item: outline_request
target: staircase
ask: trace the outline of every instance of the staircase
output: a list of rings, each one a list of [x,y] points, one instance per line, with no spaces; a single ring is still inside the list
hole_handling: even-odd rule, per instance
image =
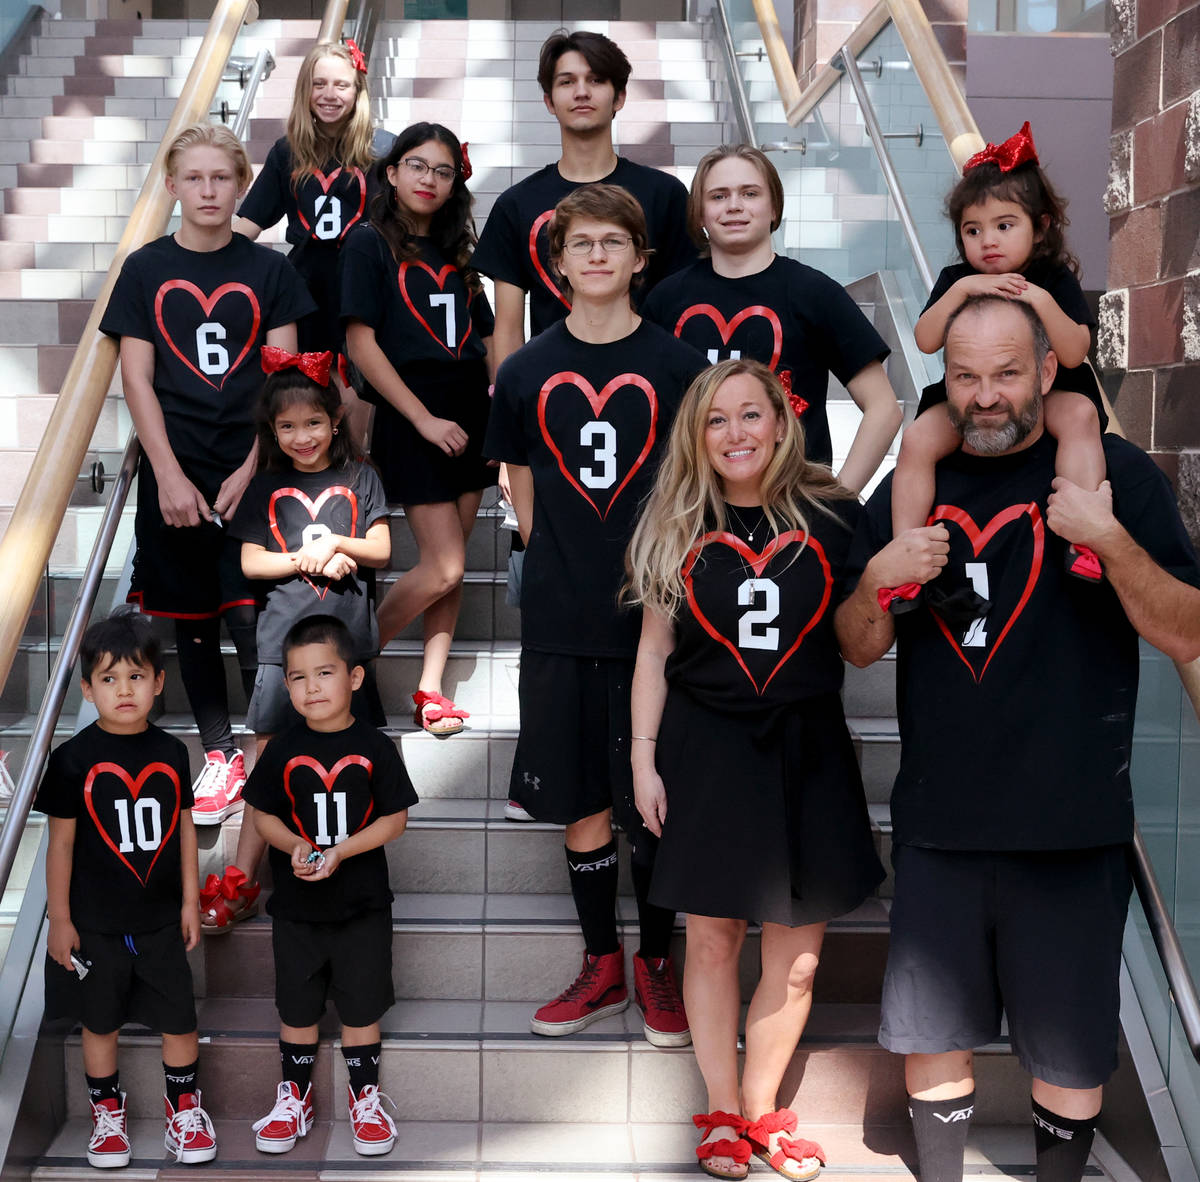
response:
[[[205,1104],[217,1121],[221,1154],[206,1177],[338,1180],[366,1175],[409,1182],[514,1182],[518,1179],[651,1181],[696,1177],[691,1114],[706,1107],[692,1050],[658,1050],[645,1043],[634,1008],[569,1039],[545,1040],[528,1033],[529,1013],[574,978],[581,951],[557,827],[505,822],[502,811],[517,729],[518,616],[503,600],[508,540],[493,506],[486,503],[467,552],[466,592],[444,690],[472,714],[467,732],[442,742],[412,727],[408,704],[421,661],[417,626],[389,646],[376,664],[391,727],[421,797],[406,833],[390,850],[397,1005],[385,1016],[382,1088],[397,1104],[398,1142],[386,1159],[359,1159],[349,1141],[342,1056],[325,1044],[314,1075],[317,1127],[291,1154],[275,1159],[255,1153],[250,1123],[269,1109],[278,1070],[269,920],[259,917],[202,942],[192,957],[199,1007]],[[185,22],[45,22],[24,58],[0,129],[4,186],[2,331],[21,342],[0,354],[13,375],[22,445],[36,436],[111,247],[166,116],[166,103],[198,44],[200,28]],[[829,927],[812,1018],[780,1097],[799,1111],[804,1134],[822,1142],[835,1173],[866,1179],[908,1177],[913,1163],[900,1061],[874,1043],[888,922],[888,883],[878,897]],[[391,130],[423,117],[445,122],[470,140],[480,221],[503,188],[557,157],[557,131],[532,80],[548,23],[409,22],[382,25],[373,62],[378,113]],[[694,25],[603,25],[635,60],[628,105],[616,124],[621,153],[690,178],[692,165],[722,134],[725,105],[709,49]],[[20,753],[67,611],[95,510],[84,509],[69,516],[46,594],[3,700],[4,744]],[[979,1105],[968,1154],[968,1173],[1015,1176],[1033,1173],[1026,1081],[1003,1041],[978,1055]],[[898,760],[892,661],[848,672],[845,696],[881,856],[889,862],[888,796]],[[95,1177],[84,1157],[88,1128],[77,1033],[44,1041],[37,1091],[24,1102],[67,1117],[29,1176],[59,1182]],[[163,1158],[159,1040],[134,1033],[123,1040],[121,1067],[133,1122],[132,1177],[171,1180],[187,1175]],[[249,49],[266,42],[279,63],[251,123],[251,156],[259,162],[281,129],[299,58],[316,30],[312,22],[261,22],[248,31]],[[162,722],[202,758],[171,654]],[[239,818],[200,833],[202,876],[233,859]],[[114,388],[97,446],[117,448],[129,425]],[[406,570],[416,558],[408,528],[398,512],[393,515],[393,569]],[[637,946],[636,917],[626,867],[619,910],[627,955]],[[756,976],[757,933],[744,952],[743,983],[747,996]],[[227,656],[232,701],[244,710],[231,646]],[[0,474],[0,503],[14,495],[19,477]],[[101,606],[115,583],[119,548]]]

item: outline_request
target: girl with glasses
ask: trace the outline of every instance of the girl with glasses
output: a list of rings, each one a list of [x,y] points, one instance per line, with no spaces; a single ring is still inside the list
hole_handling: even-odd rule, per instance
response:
[[[341,289],[347,354],[364,377],[364,396],[377,405],[371,453],[380,470],[389,501],[401,503],[418,546],[419,562],[396,582],[381,603],[378,614],[381,646],[396,636],[418,615],[424,615],[424,659],[415,699],[415,722],[437,738],[460,732],[467,714],[442,694],[442,679],[460,606],[467,540],[474,524],[483,489],[496,483],[496,473],[481,457],[489,409],[490,347],[495,319],[470,261],[476,238],[466,182],[471,172],[464,145],[443,125],[422,122],[403,130],[375,170],[381,189],[371,206],[371,224],[352,231],[341,254]]]

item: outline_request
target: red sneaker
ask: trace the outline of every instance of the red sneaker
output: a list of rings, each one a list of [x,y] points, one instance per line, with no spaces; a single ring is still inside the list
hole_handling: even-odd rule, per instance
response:
[[[311,1083],[302,1097],[296,1084],[289,1081],[280,1081],[277,1090],[277,1099],[271,1112],[252,1126],[256,1134],[256,1148],[265,1153],[283,1153],[292,1149],[297,1139],[306,1135],[313,1120],[313,1110],[311,1100]]]
[[[244,758],[241,752],[237,752],[227,759],[222,751],[211,751],[206,754],[205,765],[193,785],[194,804],[192,810],[193,823],[197,825],[214,825],[220,823],[242,805],[241,793],[246,781]]]
[[[691,1044],[691,1036],[683,1001],[678,986],[671,957],[645,960],[640,954],[634,956],[635,1003],[642,1013],[645,1038],[653,1045],[659,1047],[679,1047]]]
[[[381,1101],[386,1100],[391,1103],[390,1099],[379,1092],[377,1085],[366,1085],[358,1095],[348,1086],[348,1103],[355,1150],[362,1156],[375,1156],[388,1153],[394,1145],[396,1134],[395,1124],[381,1106]]]
[[[623,1011],[628,1005],[628,996],[624,975],[623,951],[619,947],[616,952],[596,958],[585,952],[581,972],[572,984],[556,998],[536,1011],[530,1023],[532,1033],[553,1037],[572,1034],[608,1015]]]
[[[181,1095],[178,1110],[174,1110],[169,1100],[165,1096],[166,1120],[165,1146],[168,1152],[174,1155],[176,1162],[187,1164],[206,1162],[215,1159],[217,1152],[215,1134],[211,1120],[201,1105],[201,1092]]]
[[[127,1133],[125,1109],[125,1093],[121,1093],[119,1098],[107,1098],[91,1105],[93,1132],[88,1144],[87,1158],[90,1165],[99,1168],[116,1168],[128,1165],[130,1158],[130,1144]]]

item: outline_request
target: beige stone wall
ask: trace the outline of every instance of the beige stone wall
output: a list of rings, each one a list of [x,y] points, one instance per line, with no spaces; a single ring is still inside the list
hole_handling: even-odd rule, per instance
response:
[[[1101,308],[1100,358],[1119,418],[1129,437],[1152,453],[1177,486],[1194,537],[1200,537],[1200,69],[1200,3],[1195,0],[1116,0],[1113,6],[1112,40],[1115,60],[1110,177],[1105,203],[1111,219],[1108,291]]]

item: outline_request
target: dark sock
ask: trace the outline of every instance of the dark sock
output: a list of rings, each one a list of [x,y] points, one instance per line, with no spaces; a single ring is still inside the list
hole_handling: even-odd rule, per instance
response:
[[[198,1059],[189,1065],[181,1067],[174,1067],[164,1062],[165,1094],[174,1111],[178,1111],[181,1096],[197,1091]]]
[[[119,1080],[119,1072],[115,1072],[111,1075],[104,1077],[94,1077],[85,1074],[85,1078],[90,1101],[95,1104],[107,1099],[119,1099],[120,1095]]]
[[[223,660],[220,648],[220,621],[216,618],[200,620],[176,620],[176,643],[181,680],[197,724],[200,740],[204,751],[222,751],[228,757],[235,752],[228,710],[228,699]]]
[[[1095,1135],[1098,1115],[1087,1119],[1072,1119],[1054,1113],[1031,1099],[1035,1138],[1038,1182],[1077,1182],[1083,1175]]]
[[[670,956],[670,941],[677,913],[651,903],[648,898],[653,867],[643,865],[635,860],[631,868],[639,919],[640,935],[639,955],[648,960],[657,960]]]
[[[975,1092],[965,1096],[947,1100],[923,1101],[910,1096],[908,1102],[918,1156],[918,1171],[921,1182],[961,1182],[963,1175],[963,1162],[966,1139],[974,1109]]]
[[[282,1069],[282,1080],[296,1084],[302,1098],[305,1094],[310,1084],[313,1067],[319,1044],[295,1044],[286,1042],[281,1039],[279,1043]]]
[[[592,956],[608,955],[619,949],[615,913],[618,877],[617,848],[614,840],[597,849],[586,852],[566,851],[572,893],[587,950]]]
[[[256,612],[253,606],[240,605],[227,610],[224,615],[225,625],[235,646],[242,685],[248,702],[253,693],[258,668]]]
[[[342,1053],[348,1070],[350,1087],[356,1097],[361,1095],[362,1089],[369,1085],[378,1086],[381,1042],[350,1047],[342,1046]]]

